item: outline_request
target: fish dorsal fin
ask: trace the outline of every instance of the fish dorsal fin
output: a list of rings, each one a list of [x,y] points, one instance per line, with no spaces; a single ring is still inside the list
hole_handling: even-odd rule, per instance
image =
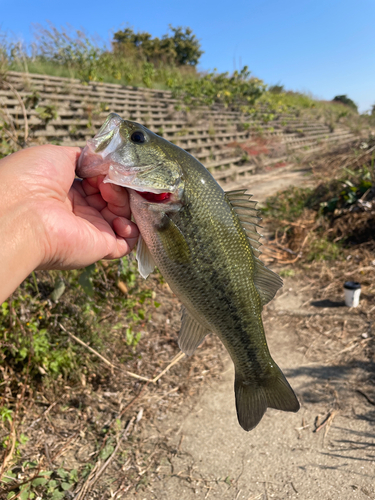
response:
[[[264,305],[271,301],[274,297],[278,289],[282,287],[283,283],[282,279],[275,273],[265,266],[263,262],[258,258],[254,256],[255,264],[254,283],[257,289],[261,299],[262,305]]]
[[[262,236],[257,230],[257,227],[261,227],[258,223],[263,219],[261,219],[259,210],[256,209],[257,202],[251,199],[252,195],[246,194],[246,190],[236,190],[234,191],[230,191],[226,193],[226,197],[236,213],[243,228],[247,236],[255,257],[259,257],[262,252],[258,248],[262,245],[259,241]]]
[[[178,344],[181,350],[187,355],[192,355],[198,346],[201,344],[205,337],[209,332],[209,330],[200,324],[190,313],[183,305],[182,310],[182,324],[178,339]]]
[[[267,304],[275,295],[277,291],[283,284],[282,279],[275,273],[266,267],[262,261],[258,258],[261,252],[258,248],[262,245],[259,241],[262,235],[258,233],[257,229],[261,220],[260,213],[256,208],[257,201],[251,200],[252,195],[246,194],[246,190],[234,190],[226,193],[227,198],[236,213],[243,228],[247,236],[253,252],[255,264],[254,279],[254,283],[257,289],[261,299],[262,305]]]
[[[155,265],[154,260],[150,252],[141,235],[139,235],[136,254],[136,258],[138,262],[138,270],[142,277],[146,279],[150,273],[154,271]]]

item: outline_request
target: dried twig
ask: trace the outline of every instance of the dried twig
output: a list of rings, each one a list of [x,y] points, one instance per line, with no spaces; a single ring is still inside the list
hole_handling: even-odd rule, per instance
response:
[[[59,324],[60,328],[72,338],[77,342],[86,348],[91,352],[101,359],[101,360],[113,369],[117,368],[107,359],[87,344],[83,341],[67,330],[65,328],[60,322]]]
[[[11,427],[7,449],[8,450],[9,448],[9,452],[5,455],[0,471],[0,478],[2,477],[3,473],[4,472],[9,461],[12,459],[15,448],[16,437],[16,433],[15,429],[14,420],[12,420]],[[10,442],[10,447],[9,445]]]
[[[362,158],[368,154],[375,150],[375,146],[374,146],[356,158],[353,159],[351,156],[347,162],[346,162],[342,168],[343,169],[347,167],[350,163],[356,163]]]
[[[88,490],[89,486],[89,479],[94,476],[95,473],[100,466],[100,462],[98,461],[95,465],[88,478],[85,482],[82,487],[74,498],[74,500],[78,500],[86,498],[85,497],[86,491]]]
[[[0,468],[0,479],[4,472],[7,465],[11,460],[15,449],[16,437],[16,431],[15,424],[18,418],[19,413],[22,401],[25,394],[26,388],[26,383],[23,383],[21,392],[17,401],[15,413],[12,419],[11,423],[10,438],[8,442],[7,448],[5,452],[6,453],[2,464]],[[30,362],[30,357],[27,367],[27,371],[29,368]],[[9,454],[7,452],[9,448]],[[10,447],[9,445],[10,442]]]
[[[366,393],[359,389],[357,389],[356,392],[357,392],[366,398],[366,399],[370,404],[375,406],[375,400],[369,397]]]
[[[75,433],[56,454],[52,457],[51,458],[51,462],[54,462],[68,447],[71,443],[75,439],[77,438],[80,432],[81,431],[79,431]]]
[[[86,348],[91,352],[101,359],[101,360],[109,366],[110,366],[112,370],[118,370],[123,371],[128,375],[134,378],[148,382],[151,380],[146,377],[144,377],[139,375],[132,372],[126,371],[119,368],[114,365],[107,359],[99,353],[94,349],[88,345],[83,341],[70,332],[65,329],[63,325],[59,323],[60,328],[77,342]]]
[[[54,468],[53,464],[51,460],[50,452],[48,444],[45,441],[44,445],[45,451],[45,455],[49,466],[51,470],[54,470]]]
[[[167,367],[158,374],[155,378],[151,379],[139,375],[132,372],[127,371],[115,366],[107,359],[95,350],[73,334],[65,329],[63,325],[59,323],[60,328],[71,337],[76,341],[98,357],[109,366],[113,369],[122,371],[128,375],[132,377],[146,382],[150,382],[155,383],[173,366],[185,357],[185,353],[180,352],[174,357]]]
[[[318,432],[324,427],[326,427],[324,438],[326,437],[328,433],[331,426],[333,420],[339,411],[340,410],[331,410],[328,414],[325,420],[316,428],[314,432]]]
[[[125,412],[129,410],[131,406],[133,406],[136,401],[141,398],[146,390],[148,383],[146,383],[142,388],[138,395],[122,409],[120,413],[117,417],[113,422],[114,424],[118,418],[119,420],[125,413]]]
[[[182,359],[185,357],[185,353],[181,352],[176,355],[166,368],[153,379],[151,381],[152,383],[156,383],[170,368],[176,364]]]
[[[26,109],[24,105],[23,100],[19,93],[18,92],[12,84],[6,81],[3,81],[3,84],[7,85],[9,89],[13,92],[20,104],[24,118],[24,142],[26,145],[29,133],[29,128],[27,114]]]
[[[340,355],[346,352],[348,352],[366,343],[371,340],[371,336],[358,342],[357,339],[352,340],[347,347],[335,353],[333,357],[329,359],[326,360],[325,363],[329,363],[335,359]]]

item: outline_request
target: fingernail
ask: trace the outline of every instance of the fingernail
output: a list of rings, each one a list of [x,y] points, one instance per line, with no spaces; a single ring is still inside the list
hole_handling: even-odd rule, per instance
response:
[[[113,191],[114,189],[116,192],[120,192],[124,189],[122,187],[115,184],[112,184]]]

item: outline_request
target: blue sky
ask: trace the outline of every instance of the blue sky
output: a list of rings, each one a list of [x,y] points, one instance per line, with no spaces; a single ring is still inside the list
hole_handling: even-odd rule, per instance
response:
[[[96,34],[106,40],[111,40],[111,33],[128,25],[133,26],[136,31],[147,31],[159,37],[167,32],[168,24],[191,27],[201,42],[204,52],[199,67],[205,70],[216,68],[220,71],[232,71],[240,65],[248,65],[253,74],[269,84],[282,83],[287,89],[312,93],[317,98],[331,100],[335,95],[346,94],[358,104],[362,112],[368,110],[375,102],[375,0],[238,0],[234,1],[212,0],[189,0],[185,2],[162,0],[123,0],[99,1],[75,0],[54,1],[22,0],[15,2],[0,0],[0,29],[26,41],[31,41],[32,23],[45,24],[48,19],[57,26],[69,24],[77,28],[83,28],[90,34]]]

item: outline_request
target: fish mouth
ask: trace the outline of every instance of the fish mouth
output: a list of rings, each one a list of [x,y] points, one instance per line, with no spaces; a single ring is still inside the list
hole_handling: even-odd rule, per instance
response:
[[[172,193],[168,192],[157,193],[149,192],[142,192],[136,191],[138,194],[148,201],[154,203],[158,203],[167,202],[171,199]]]
[[[120,163],[111,158],[111,154],[114,152],[111,148],[111,144],[101,151],[97,151],[95,138],[87,141],[87,144],[80,156],[76,173],[80,178],[91,177],[97,175],[105,175],[102,183],[108,183],[120,186],[132,191],[150,203],[162,204],[177,200],[181,190],[181,186],[180,179],[171,179],[172,182],[168,185],[168,182],[158,182],[154,178],[154,183],[147,182],[148,173],[161,165],[149,164],[138,166]]]
[[[160,189],[149,186],[140,186],[133,182],[135,176],[130,174],[128,182],[122,180],[120,181],[116,179],[111,179],[109,174],[104,178],[103,183],[108,183],[117,185],[125,188],[132,191],[143,198],[149,202],[154,203],[165,203],[169,202],[174,195],[176,195],[176,190],[167,190],[164,188],[160,188]]]
[[[158,187],[147,185],[148,184],[137,176],[137,173],[121,165],[121,171],[117,170],[115,165],[112,163],[109,168],[108,173],[102,182],[118,185],[134,192],[141,196],[144,199],[152,203],[168,203],[172,197],[175,198],[179,191],[178,186],[167,186]]]
[[[166,199],[168,195],[172,195],[175,191],[175,189],[157,188],[150,186],[144,185],[140,185],[135,182],[137,176],[130,174],[127,176],[129,180],[125,180],[123,175],[121,180],[116,179],[112,179],[108,173],[102,183],[108,183],[117,185],[125,188],[130,189],[138,193],[142,196],[147,199],[147,196],[154,195],[156,199]]]

